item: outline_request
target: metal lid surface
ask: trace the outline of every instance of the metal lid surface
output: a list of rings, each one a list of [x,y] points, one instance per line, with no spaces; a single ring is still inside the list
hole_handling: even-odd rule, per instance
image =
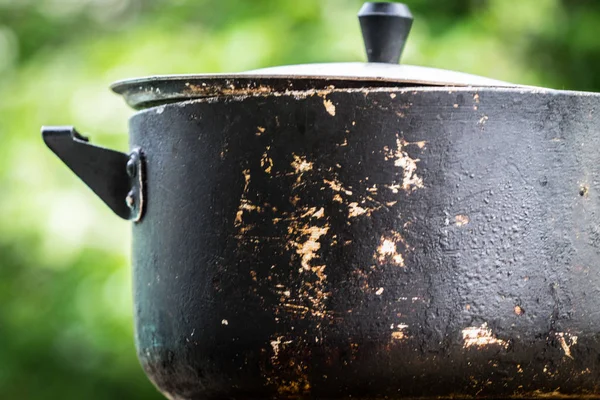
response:
[[[442,86],[513,87],[520,86],[479,76],[447,70],[398,64],[412,24],[412,16],[406,5],[399,3],[366,3],[358,14],[366,50],[368,62],[308,64],[273,67],[233,74],[175,75],[155,76],[125,80],[114,83],[111,87],[113,91],[124,96],[127,103],[134,108],[138,109],[156,105],[204,97],[260,95],[302,90],[315,90],[355,88],[419,86]]]
[[[241,73],[251,75],[284,76],[289,77],[298,76],[315,78],[320,77],[348,79],[382,80],[399,83],[410,83],[423,85],[444,86],[516,86],[509,83],[474,75],[448,70],[418,66],[382,63],[373,63],[350,62],[346,63],[305,64],[265,68]]]

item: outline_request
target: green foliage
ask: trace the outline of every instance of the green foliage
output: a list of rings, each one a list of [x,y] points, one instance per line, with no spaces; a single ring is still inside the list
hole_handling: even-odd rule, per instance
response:
[[[355,15],[362,2],[357,0],[101,0],[0,0],[0,265],[0,392],[5,399],[161,399],[138,367],[133,345],[128,223],[118,220],[46,149],[37,133],[41,125],[75,125],[83,132],[90,132],[95,143],[123,150],[127,148],[127,118],[133,112],[105,88],[113,81],[134,76],[180,73],[231,72],[283,64],[364,60],[361,38]],[[593,0],[407,0],[417,18],[403,62],[459,70],[518,83],[581,90],[600,90],[600,41],[596,38],[600,21],[600,2]]]

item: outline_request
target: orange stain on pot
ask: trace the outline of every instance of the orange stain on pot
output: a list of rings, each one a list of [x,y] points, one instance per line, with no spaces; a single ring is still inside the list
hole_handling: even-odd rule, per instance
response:
[[[336,108],[334,104],[330,101],[332,100],[324,99],[323,102],[324,106],[326,110],[331,116],[335,116],[336,112]]]
[[[293,154],[294,161],[291,164],[291,165],[297,173],[303,173],[312,170],[314,165],[312,162],[308,162],[304,156],[299,156],[295,154]]]
[[[301,264],[303,270],[310,271],[311,269],[310,262],[317,257],[317,252],[321,247],[319,239],[327,233],[329,229],[328,225],[324,227],[312,226],[303,226],[297,227],[301,237],[305,237],[305,239],[299,238],[291,242],[292,246],[296,248],[296,253],[301,256]],[[295,227],[291,226],[288,229],[288,233],[292,233]]]
[[[483,323],[480,327],[468,327],[462,330],[462,335],[464,344],[463,347],[466,348],[473,347],[482,348],[491,345],[496,345],[507,348],[508,344],[506,341],[497,338],[493,335],[492,330],[488,327],[487,323]]]
[[[357,202],[353,202],[348,204],[349,210],[348,217],[350,218],[357,217],[364,214],[370,215],[371,214],[371,210],[366,209],[360,206],[359,206]]]
[[[343,193],[349,196],[350,196],[354,193],[353,192],[343,187],[342,183],[338,180],[335,178],[331,180],[324,179],[323,181],[328,187],[334,191]]]
[[[299,156],[293,153],[292,155],[294,159],[291,163],[291,166],[294,170],[297,177],[296,182],[298,185],[302,180],[303,174],[312,170],[313,170],[314,163],[307,160],[305,156]]]
[[[404,257],[398,250],[398,244],[407,247],[405,239],[397,232],[393,232],[388,235],[383,235],[380,239],[379,245],[375,252],[374,257],[380,264],[391,263],[401,267],[405,267]]]
[[[290,219],[287,229],[287,248],[292,249],[299,258],[299,266],[298,273],[303,274],[309,274],[301,283],[300,287],[295,290],[295,296],[285,299],[286,305],[292,304],[307,308],[303,310],[296,308],[294,312],[303,315],[311,315],[318,318],[323,318],[327,317],[326,300],[329,294],[326,290],[327,275],[325,273],[326,265],[320,263],[319,251],[321,247],[320,239],[329,232],[330,226],[323,207],[302,207],[296,211]],[[290,307],[284,305],[285,309]]]
[[[455,224],[460,227],[461,226],[467,225],[470,221],[469,217],[466,215],[456,215],[455,218]]]
[[[569,359],[574,359],[571,353],[571,347],[577,344],[578,337],[565,332],[557,332],[555,335],[566,357],[571,358]]]
[[[393,160],[395,168],[396,166],[402,170],[402,184],[392,184],[387,186],[393,193],[397,193],[400,188],[406,191],[412,191],[424,187],[422,178],[419,177],[417,173],[417,164],[420,160],[417,158],[411,158],[409,154],[406,151],[406,146],[416,144],[420,149],[424,148],[426,143],[425,141],[410,143],[400,138],[398,134],[396,134],[396,149],[390,149],[388,146],[384,146],[384,160]]]
[[[398,324],[396,325],[392,324],[391,327],[392,331],[391,335],[391,339],[394,341],[401,341],[408,338],[408,336],[406,330],[409,326],[405,324]]]
[[[240,228],[241,233],[244,233],[247,229],[242,226],[243,222],[243,217],[244,211],[255,211],[262,212],[262,208],[251,203],[247,198],[250,182],[251,177],[248,168],[242,171],[244,178],[244,187],[234,222],[235,226]]]
[[[271,174],[271,173],[273,166],[273,161],[268,155],[268,151],[270,150],[270,146],[267,146],[266,149],[261,158],[261,166],[266,173]]]
[[[520,316],[524,314],[524,312],[523,308],[518,305],[516,305],[515,307],[514,305],[514,310],[515,314]]]

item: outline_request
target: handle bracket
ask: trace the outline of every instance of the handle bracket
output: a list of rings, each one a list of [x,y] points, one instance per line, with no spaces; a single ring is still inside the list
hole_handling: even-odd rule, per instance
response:
[[[143,152],[138,148],[134,149],[128,154],[90,144],[88,139],[77,132],[73,126],[55,126],[53,127],[42,127],[42,136],[46,145],[119,217],[136,222],[142,219],[144,207],[144,171]]]

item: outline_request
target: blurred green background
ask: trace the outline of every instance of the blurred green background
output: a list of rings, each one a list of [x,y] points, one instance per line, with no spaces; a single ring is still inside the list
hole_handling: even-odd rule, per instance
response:
[[[283,64],[365,60],[356,14],[362,4],[361,0],[0,0],[0,399],[161,399],[138,366],[133,346],[129,254],[129,223],[119,220],[45,148],[38,132],[42,124],[74,125],[91,136],[94,143],[125,151],[127,147],[127,119],[133,112],[106,88],[114,80],[151,74],[231,72]],[[517,83],[581,90],[600,90],[600,0],[406,0],[417,18],[403,59],[405,63],[453,69]]]

